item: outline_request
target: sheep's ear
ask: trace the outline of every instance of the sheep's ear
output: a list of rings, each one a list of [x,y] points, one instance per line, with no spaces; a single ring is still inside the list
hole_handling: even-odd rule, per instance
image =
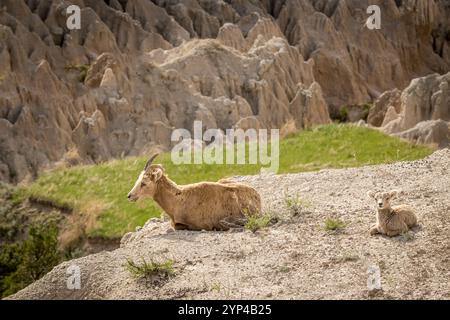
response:
[[[389,192],[389,196],[390,198],[394,198],[398,195],[398,191],[396,190],[391,191]]]
[[[367,196],[371,198],[375,198],[375,196],[376,192],[374,191],[368,191],[367,194]]]
[[[151,180],[155,182],[156,182],[161,178],[163,174],[163,170],[159,168],[156,168],[151,174]]]

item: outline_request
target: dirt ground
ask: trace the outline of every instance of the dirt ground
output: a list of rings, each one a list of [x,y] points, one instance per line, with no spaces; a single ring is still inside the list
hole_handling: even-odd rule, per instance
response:
[[[257,188],[263,198],[265,210],[278,215],[281,219],[277,224],[253,233],[248,230],[236,230],[225,232],[172,231],[168,222],[151,218],[142,229],[124,236],[120,248],[110,252],[106,251],[62,263],[41,279],[10,298],[19,299],[222,299],[450,299],[450,149],[444,149],[423,160],[340,170],[324,170],[312,173],[234,177]],[[416,209],[420,225],[407,234],[392,238],[381,236],[369,236],[368,230],[375,222],[375,202],[367,197],[366,191],[399,189],[403,192],[393,204],[408,203]],[[124,265],[128,257],[137,262],[141,259],[174,260],[175,275],[167,279],[140,280],[133,277]],[[380,268],[382,290],[377,292],[368,291],[368,269],[372,266]],[[81,273],[81,286],[79,290],[67,290],[68,268],[72,265],[79,266]],[[302,201],[301,212],[294,216],[284,203],[288,195],[298,195]],[[330,217],[342,220],[346,225],[341,231],[325,231],[325,220]]]

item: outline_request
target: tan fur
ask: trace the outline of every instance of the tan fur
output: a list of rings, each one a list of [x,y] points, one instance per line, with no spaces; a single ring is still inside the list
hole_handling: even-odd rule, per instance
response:
[[[397,194],[397,191],[392,191],[390,192],[381,192],[377,193],[373,192],[368,192],[369,196],[376,200],[377,204],[377,224],[370,229],[370,235],[374,235],[380,233],[391,237],[399,235],[404,233],[417,224],[417,218],[412,208],[407,205],[400,205],[391,207],[390,202]]]
[[[141,173],[134,187],[127,197],[132,201],[144,198],[153,198],[170,218],[174,229],[205,230],[228,230],[230,226],[243,224],[247,215],[259,214],[261,210],[261,201],[260,196],[254,188],[243,184],[223,179],[219,182],[203,182],[186,185],[178,185],[167,177],[161,164],[151,165]]]

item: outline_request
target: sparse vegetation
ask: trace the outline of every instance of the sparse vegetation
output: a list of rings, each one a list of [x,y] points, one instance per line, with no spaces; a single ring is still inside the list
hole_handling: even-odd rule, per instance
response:
[[[257,216],[256,215],[250,216],[247,217],[247,220],[244,227],[248,230],[255,232],[259,230],[267,227],[272,224],[276,223],[278,219],[275,216],[272,212],[266,212],[261,215]]]
[[[71,64],[69,65],[68,65],[64,68],[68,71],[74,70],[78,72],[79,72],[78,80],[81,82],[84,82],[86,78],[88,70],[89,70],[90,66],[89,64]]]
[[[413,232],[409,231],[408,231],[406,232],[405,232],[399,236],[399,239],[402,241],[406,242],[411,241],[415,239],[415,234]]]
[[[367,121],[368,116],[371,108],[372,108],[372,104],[366,103],[367,104],[357,105],[346,105],[341,107],[337,115],[335,115],[335,119],[338,123],[342,123],[349,122],[350,120],[350,113],[354,110],[356,110],[362,120]]]
[[[217,282],[215,283],[213,283],[210,288],[210,291],[214,291],[219,292],[221,291],[221,284]]]
[[[362,106],[363,110],[362,119],[365,121],[367,121],[370,111],[370,109],[374,106],[371,104],[365,104]]]
[[[292,216],[296,216],[302,212],[305,208],[310,207],[310,204],[302,199],[298,194],[294,194],[296,195],[285,195],[285,204],[287,208]]]
[[[358,261],[360,258],[357,254],[346,252],[348,253],[345,253],[341,256],[337,257],[333,259],[333,262],[337,263],[341,263]]]
[[[174,275],[175,272],[172,260],[167,260],[162,262],[158,262],[151,259],[148,263],[143,257],[140,262],[135,262],[131,259],[127,259],[126,267],[132,275],[136,278],[148,278],[156,276],[163,278],[167,278]]]
[[[348,108],[347,106],[342,106],[339,112],[339,115],[337,119],[339,123],[343,123],[348,121]]]
[[[90,223],[86,228],[86,236],[91,237],[116,238],[144,223],[151,217],[160,217],[161,211],[153,201],[149,200],[136,203],[128,202],[126,196],[133,185],[136,177],[147,161],[147,157],[139,157],[112,161],[97,165],[81,166],[57,169],[42,174],[35,182],[17,189],[14,193],[14,201],[20,202],[30,198],[38,201],[43,200],[49,205],[61,208],[70,208],[73,212],[89,218]],[[432,151],[429,147],[414,145],[371,129],[343,125],[327,125],[303,131],[280,141],[280,164],[279,173],[291,173],[317,170],[327,168],[341,168],[418,159],[430,155]],[[176,165],[172,163],[169,152],[158,156],[158,163],[163,164],[172,179],[181,185],[201,181],[216,181],[222,178],[238,175],[250,175],[259,173],[261,165],[210,165],[206,164],[196,165]]]
[[[278,271],[281,273],[289,273],[291,270],[292,269],[288,266],[284,265],[280,267],[279,267]]]
[[[4,243],[0,245],[0,293],[1,297],[5,297],[16,292],[39,279],[59,263],[61,257],[58,248],[58,242],[57,238],[58,232],[56,225],[52,224],[35,224],[30,227],[28,237],[26,240],[20,243]]]
[[[325,230],[328,231],[336,231],[341,230],[345,227],[345,223],[339,219],[337,218],[327,218],[325,221]]]

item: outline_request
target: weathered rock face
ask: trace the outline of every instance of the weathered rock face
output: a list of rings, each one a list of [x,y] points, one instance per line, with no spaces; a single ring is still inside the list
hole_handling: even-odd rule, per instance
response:
[[[249,127],[280,128],[289,131],[329,122],[328,110],[334,111],[343,104],[361,104],[394,87],[402,88],[414,77],[435,72],[443,73],[450,70],[450,46],[448,37],[450,14],[449,1],[402,1],[374,1],[382,8],[382,29],[371,31],[364,27],[369,1],[344,0],[340,1],[284,0],[246,1],[166,0],[104,1],[0,0],[0,179],[15,182],[37,173],[40,169],[76,153],[83,162],[96,162],[115,157],[145,153],[151,148],[169,148],[172,128],[192,128],[193,119],[202,120],[205,128],[213,127],[224,129],[236,126]],[[81,7],[81,30],[68,30],[66,8],[71,2]]]
[[[430,75],[425,77],[414,79],[408,87],[401,93],[397,90],[390,91],[383,94],[375,103],[369,116],[369,123],[376,126],[380,126],[383,131],[389,134],[393,134],[419,143],[434,144],[441,148],[448,146],[450,134],[449,128],[450,120],[450,73],[441,76],[437,74]]]
[[[439,148],[444,148],[450,146],[450,123],[446,122],[442,120],[429,120],[420,122],[414,127],[394,135],[422,144],[435,144]]]
[[[375,102],[369,113],[367,120],[368,124],[378,127],[383,125],[388,119],[388,121],[392,120],[391,116],[387,118],[386,114],[390,108],[391,109],[390,113],[392,114],[392,111],[395,111],[396,113],[400,113],[401,100],[400,102],[401,91],[397,89],[392,89],[394,90],[387,91],[380,95],[378,99]]]

